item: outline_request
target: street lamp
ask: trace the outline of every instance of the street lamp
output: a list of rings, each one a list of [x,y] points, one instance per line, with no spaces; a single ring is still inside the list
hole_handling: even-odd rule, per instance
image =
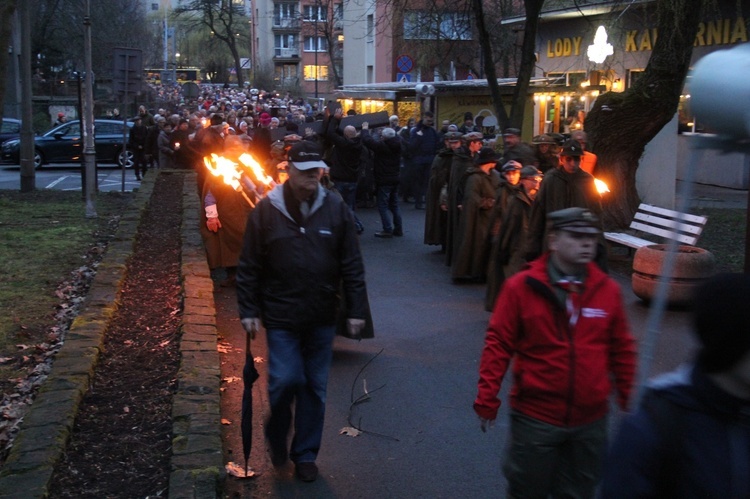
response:
[[[316,103],[318,99],[318,71],[319,73],[318,64],[318,20],[320,13],[320,0],[315,0],[315,8],[314,29],[313,44],[315,53],[314,54],[314,75],[315,79],[314,83],[315,97]]]

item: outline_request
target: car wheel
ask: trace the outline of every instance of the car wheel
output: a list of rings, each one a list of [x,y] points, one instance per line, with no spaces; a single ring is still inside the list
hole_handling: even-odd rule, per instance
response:
[[[34,158],[34,166],[36,170],[38,170],[42,168],[43,163],[43,159],[42,155],[40,151],[35,149]]]
[[[124,149],[126,150],[120,152],[118,156],[118,164],[121,168],[123,165],[128,169],[133,167],[134,162],[133,158],[134,156],[132,151],[128,149]]]

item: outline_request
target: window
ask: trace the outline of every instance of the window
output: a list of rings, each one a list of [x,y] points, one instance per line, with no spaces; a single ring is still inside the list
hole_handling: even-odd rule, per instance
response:
[[[274,48],[276,57],[295,57],[299,55],[299,50],[297,36],[293,34],[274,35]]]
[[[5,133],[20,133],[20,123],[16,122],[3,121],[0,130],[0,132]]]
[[[307,5],[303,7],[303,17],[305,21],[315,21],[326,22],[326,9],[321,5]]]
[[[283,80],[289,80],[297,78],[297,64],[284,64],[282,65],[275,65],[275,71],[276,77]]]
[[[324,66],[306,65],[304,68],[304,79],[307,81],[315,81],[316,79],[320,81],[328,81],[328,66]]]
[[[467,14],[456,12],[442,12],[408,11],[404,17],[404,39],[435,40],[441,39],[448,40],[472,40],[471,22]]]
[[[368,14],[366,22],[367,22],[367,26],[366,39],[368,44],[374,42],[374,17],[372,14]]]
[[[274,26],[286,26],[293,22],[297,18],[298,14],[296,4],[286,3],[274,3]]]
[[[328,42],[327,38],[323,37],[305,37],[304,42],[304,50],[307,52],[326,52],[328,49]]]

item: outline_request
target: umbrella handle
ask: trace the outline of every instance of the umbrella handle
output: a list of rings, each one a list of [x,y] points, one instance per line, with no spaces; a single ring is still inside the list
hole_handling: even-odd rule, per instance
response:
[[[250,355],[251,353],[251,335],[248,333],[246,333],[246,340],[245,351],[246,355]]]

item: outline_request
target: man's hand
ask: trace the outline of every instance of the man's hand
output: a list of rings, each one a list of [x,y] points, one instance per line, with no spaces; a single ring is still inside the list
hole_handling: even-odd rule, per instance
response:
[[[486,433],[488,430],[494,426],[495,421],[486,419],[480,417],[480,425],[481,431]]]
[[[369,123],[367,122],[363,122],[361,126],[361,129],[364,130],[368,130],[369,128]]]
[[[241,319],[241,323],[246,332],[250,335],[251,339],[255,339],[257,333],[261,327],[261,322],[260,318],[244,318],[246,319]]]
[[[221,228],[221,224],[218,218],[207,218],[206,224],[209,231],[216,233]]]
[[[365,326],[365,320],[361,319],[349,318],[347,320],[347,330],[350,337],[354,339],[361,339],[361,332]]]

